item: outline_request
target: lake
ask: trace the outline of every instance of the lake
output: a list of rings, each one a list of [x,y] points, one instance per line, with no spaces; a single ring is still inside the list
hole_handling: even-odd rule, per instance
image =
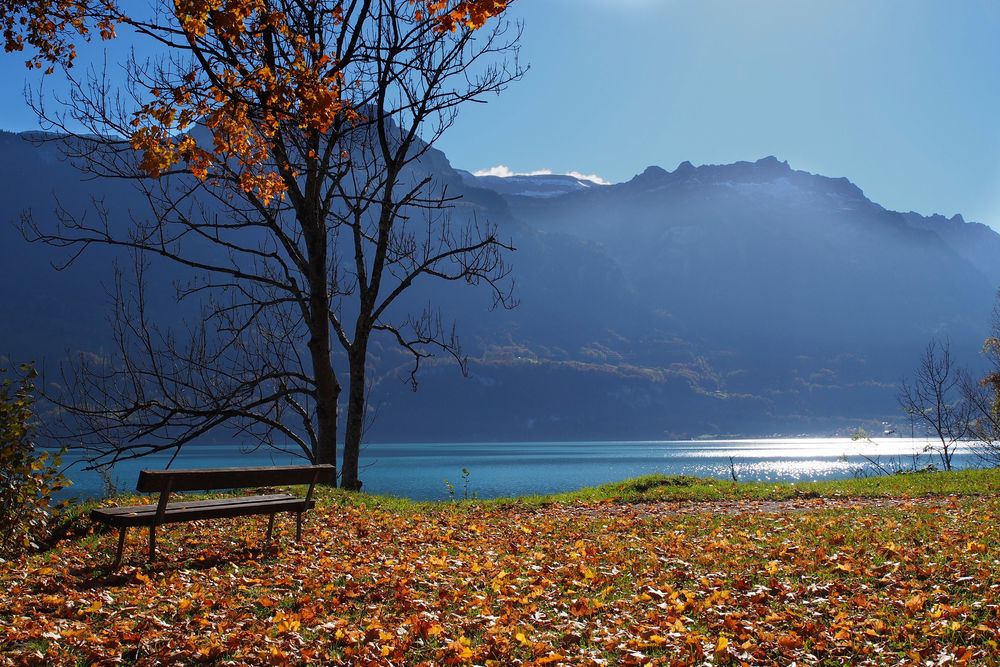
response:
[[[400,496],[421,500],[449,499],[448,479],[459,499],[467,492],[462,468],[467,470],[468,493],[482,498],[562,492],[651,473],[679,474],[730,479],[730,462],[740,481],[809,481],[852,477],[870,466],[865,457],[876,459],[890,470],[897,462],[909,468],[916,456],[920,465],[941,464],[936,455],[924,453],[925,439],[887,438],[874,444],[843,438],[799,438],[785,439],[670,441],[371,444],[363,446],[361,478],[366,492]],[[303,461],[268,450],[244,451],[237,446],[215,445],[188,445],[170,467],[189,468],[299,464]],[[163,469],[171,456],[155,455],[119,463],[111,474],[119,491],[133,490],[140,469]],[[75,484],[61,495],[82,498],[99,497],[105,492],[102,477],[67,458],[68,475]],[[980,460],[964,445],[953,458],[954,467],[976,467]]]

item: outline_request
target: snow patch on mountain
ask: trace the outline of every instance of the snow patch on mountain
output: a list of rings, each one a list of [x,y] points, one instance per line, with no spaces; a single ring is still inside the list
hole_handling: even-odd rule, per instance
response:
[[[516,172],[505,165],[501,164],[488,168],[475,171],[473,175],[479,177],[496,177],[500,178],[523,177],[546,176],[567,176],[579,181],[588,181],[591,183],[599,185],[608,185],[611,183],[599,175],[595,174],[586,174],[575,170],[559,174],[550,169],[541,169],[528,172]]]
[[[596,176],[585,176],[578,174],[555,174],[545,170],[524,174],[515,173],[501,165],[490,169],[473,173],[459,170],[463,182],[470,186],[492,190],[502,195],[546,199],[577,192],[603,187],[604,183],[593,180]]]

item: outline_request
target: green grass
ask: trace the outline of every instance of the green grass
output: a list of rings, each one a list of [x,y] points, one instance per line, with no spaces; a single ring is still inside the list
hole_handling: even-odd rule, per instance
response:
[[[804,497],[897,497],[902,498],[932,495],[974,495],[1000,492],[1000,468],[941,472],[929,472],[816,482],[736,482],[724,480],[678,476],[651,475],[547,497],[550,502],[590,501],[639,502],[654,500],[716,501],[721,500],[785,500]]]
[[[502,509],[506,507],[537,507],[562,503],[616,503],[621,504],[666,501],[710,502],[715,501],[773,501],[809,498],[905,498],[942,495],[963,496],[1000,493],[1000,468],[926,472],[816,482],[738,482],[709,478],[655,474],[557,494],[461,500],[419,501],[394,496],[353,493],[330,487],[317,487],[314,495],[319,503],[370,508],[399,513],[422,513],[446,511],[463,512],[476,509]],[[156,503],[156,494],[145,496],[133,494],[102,501],[91,500],[71,505],[64,520],[79,526],[91,508],[106,504]],[[226,497],[225,493],[183,494],[187,500]],[[296,493],[304,494],[307,487],[294,487]]]
[[[501,508],[514,505],[528,507],[562,503],[632,503],[666,501],[687,501],[696,502],[736,500],[787,500],[799,498],[907,498],[940,495],[958,495],[962,496],[1000,493],[1000,468],[942,472],[927,472],[816,482],[743,482],[686,476],[649,475],[558,494],[467,500],[424,502],[395,497],[348,493],[337,489],[321,489],[317,495],[321,502],[371,507],[395,512],[415,512],[438,511],[449,508],[459,511],[475,508]]]

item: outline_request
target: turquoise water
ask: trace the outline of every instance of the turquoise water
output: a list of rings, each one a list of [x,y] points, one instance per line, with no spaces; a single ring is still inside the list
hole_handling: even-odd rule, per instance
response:
[[[429,500],[448,499],[449,493],[445,480],[449,480],[457,497],[464,497],[466,490],[462,469],[468,469],[468,493],[484,498],[560,492],[652,473],[677,474],[730,478],[730,457],[739,480],[802,481],[846,478],[872,467],[864,458],[877,459],[884,467],[941,464],[935,455],[923,452],[927,442],[921,439],[889,438],[876,444],[856,442],[849,439],[780,439],[693,441],[570,442],[371,444],[363,447],[361,478],[366,492]],[[304,461],[269,450],[243,451],[237,446],[213,445],[188,445],[170,467],[175,469],[213,467],[299,464]],[[155,455],[120,463],[110,473],[119,491],[133,490],[140,469],[163,469],[171,456]],[[64,494],[81,498],[100,497],[105,491],[101,476],[67,457],[68,475],[75,484]],[[973,467],[979,461],[968,448],[961,448],[952,462],[957,467]]]

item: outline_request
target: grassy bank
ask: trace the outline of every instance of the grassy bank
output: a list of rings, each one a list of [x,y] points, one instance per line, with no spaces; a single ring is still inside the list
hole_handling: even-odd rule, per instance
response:
[[[743,482],[686,476],[651,475],[558,494],[482,499],[461,499],[454,501],[419,502],[403,498],[347,493],[332,489],[321,490],[320,497],[339,504],[362,505],[402,511],[430,511],[448,508],[463,511],[471,509],[522,506],[534,507],[565,503],[634,503],[672,501],[709,502],[720,501],[777,501],[801,498],[915,498],[939,495],[1000,495],[1000,467],[943,472],[927,472],[813,482]]]
[[[814,482],[739,482],[691,477],[674,477],[659,475],[646,476],[619,483],[613,483],[550,497],[552,501],[561,502],[587,501],[638,502],[665,500],[715,501],[720,500],[784,500],[804,497],[823,498],[855,497],[868,498],[888,497],[911,498],[932,495],[965,495],[992,494],[1000,492],[1000,468],[942,472],[929,472]]]
[[[264,518],[175,525],[161,530],[160,561],[143,562],[144,533],[136,530],[129,540],[126,566],[116,575],[103,570],[113,551],[114,534],[91,534],[71,539],[24,562],[0,564],[0,662],[16,664],[294,664],[441,665],[774,664],[1000,664],[1000,530],[1000,475],[992,470],[809,484],[742,484],[685,478],[648,477],[557,496],[434,504],[325,491],[300,543],[292,542],[293,522],[280,519],[278,545],[263,544]]]

